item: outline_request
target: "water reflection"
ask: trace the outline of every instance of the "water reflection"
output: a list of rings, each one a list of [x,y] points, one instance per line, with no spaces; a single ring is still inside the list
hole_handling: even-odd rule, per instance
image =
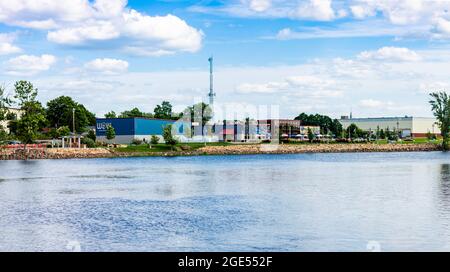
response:
[[[255,251],[333,251],[366,250],[367,241],[381,241],[383,250],[443,250],[450,241],[450,165],[445,153],[377,153],[373,154],[319,154],[297,155],[173,158],[143,158],[20,162],[0,162],[0,250],[65,250],[68,241],[79,241],[83,250],[98,251]]]

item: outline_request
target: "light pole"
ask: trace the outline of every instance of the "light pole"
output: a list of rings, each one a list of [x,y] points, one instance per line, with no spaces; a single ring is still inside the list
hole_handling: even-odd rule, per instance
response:
[[[73,119],[73,133],[75,136],[75,108],[72,109],[73,117],[72,115]]]

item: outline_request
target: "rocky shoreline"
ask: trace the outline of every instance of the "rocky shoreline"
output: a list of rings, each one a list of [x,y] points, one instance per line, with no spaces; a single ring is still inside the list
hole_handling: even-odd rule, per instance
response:
[[[412,152],[435,151],[441,150],[440,146],[435,144],[286,144],[277,146],[271,145],[247,145],[225,146],[209,146],[200,148],[199,151],[207,154],[214,155],[245,154],[290,154],[313,153],[343,153],[376,152]]]
[[[193,151],[165,152],[118,152],[105,148],[83,149],[29,149],[25,150],[21,149],[14,150],[0,149],[0,160],[22,160],[45,159],[77,159],[100,158],[131,157],[158,157],[181,156],[218,155],[274,154],[291,154],[314,153],[350,153],[373,152],[418,152],[437,151],[441,150],[439,145],[433,144],[310,144],[293,144],[275,145],[245,144],[243,145],[215,146],[206,146]]]

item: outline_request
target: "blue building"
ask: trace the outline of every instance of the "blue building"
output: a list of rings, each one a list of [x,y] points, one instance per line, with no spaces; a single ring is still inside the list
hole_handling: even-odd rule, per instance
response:
[[[109,142],[106,138],[106,133],[108,126],[112,126],[115,130],[116,136],[112,142],[122,144],[128,144],[133,142],[133,140],[144,140],[149,143],[151,138],[154,135],[159,137],[161,142],[163,140],[162,136],[164,127],[171,124],[173,127],[173,135],[177,135],[182,138],[188,131],[189,124],[170,120],[153,119],[147,118],[102,118],[100,119],[96,119],[96,135],[98,141]]]

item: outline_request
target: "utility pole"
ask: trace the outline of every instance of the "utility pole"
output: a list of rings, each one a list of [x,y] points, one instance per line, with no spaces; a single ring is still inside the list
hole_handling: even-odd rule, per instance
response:
[[[76,134],[75,129],[75,109],[74,107],[72,111],[73,115],[72,118],[73,116],[73,134],[75,135]]]

